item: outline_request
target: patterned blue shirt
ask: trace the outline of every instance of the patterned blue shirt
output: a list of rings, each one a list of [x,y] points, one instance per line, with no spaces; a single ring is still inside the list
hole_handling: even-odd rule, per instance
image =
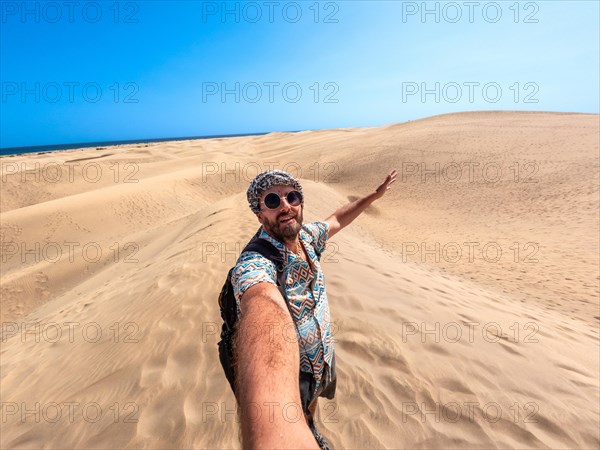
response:
[[[313,247],[314,245],[322,254],[325,250],[329,227],[328,222],[314,222],[303,225],[299,237],[310,260],[310,264],[290,251],[280,242],[270,236],[262,229],[259,237],[267,240],[285,254],[286,266],[286,291],[289,309],[296,328],[300,352],[300,371],[313,373],[316,381],[315,392],[321,385],[325,364],[331,366],[334,350],[334,342],[330,327],[330,315],[323,273]],[[268,282],[277,285],[277,272],[275,264],[256,252],[241,253],[232,274],[232,281],[239,318],[240,312],[240,300],[246,290],[257,283]]]

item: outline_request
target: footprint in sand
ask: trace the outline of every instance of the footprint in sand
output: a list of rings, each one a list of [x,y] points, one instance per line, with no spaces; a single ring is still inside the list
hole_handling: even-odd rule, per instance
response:
[[[36,297],[45,300],[50,296],[50,292],[46,285],[48,281],[49,277],[42,272],[38,272],[36,275],[35,288]]]

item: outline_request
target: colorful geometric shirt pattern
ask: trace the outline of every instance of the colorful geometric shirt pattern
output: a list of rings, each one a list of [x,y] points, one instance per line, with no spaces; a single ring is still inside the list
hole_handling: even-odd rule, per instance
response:
[[[262,229],[259,237],[267,240],[286,255],[286,291],[289,308],[295,325],[300,351],[300,371],[312,373],[316,381],[315,392],[321,387],[325,364],[331,367],[334,350],[334,342],[330,327],[330,315],[323,273],[315,253],[313,245],[323,254],[328,238],[329,223],[325,222],[313,222],[304,225],[299,234],[300,240],[310,260],[310,264],[290,251],[281,243],[269,235]],[[275,265],[257,252],[249,252],[241,254],[232,273],[232,280],[239,318],[240,310],[240,299],[247,289],[260,282],[267,282],[277,285],[276,279],[277,273]]]

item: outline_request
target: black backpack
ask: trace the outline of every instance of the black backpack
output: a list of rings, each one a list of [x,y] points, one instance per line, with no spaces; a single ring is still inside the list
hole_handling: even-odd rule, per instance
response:
[[[229,270],[225,283],[219,296],[219,303],[220,311],[223,322],[221,333],[221,339],[218,344],[220,362],[232,390],[235,394],[235,367],[232,343],[236,323],[238,319],[237,314],[237,307],[235,299],[231,280],[231,276],[235,266]],[[287,305],[287,299],[285,289],[285,265],[284,256],[273,244],[266,240],[258,237],[261,232],[262,226],[242,251],[242,253],[252,251],[257,252],[274,263],[277,269],[277,284],[284,300]],[[318,259],[320,259],[320,253],[314,245],[312,245]]]

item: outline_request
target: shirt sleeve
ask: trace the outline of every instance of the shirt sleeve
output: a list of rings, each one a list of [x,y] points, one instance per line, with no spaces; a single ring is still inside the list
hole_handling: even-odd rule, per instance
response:
[[[277,285],[276,276],[276,267],[273,263],[256,252],[247,252],[242,254],[232,273],[231,280],[233,286],[235,299],[239,310],[241,298],[247,289],[256,284],[263,282],[268,282]]]
[[[309,234],[313,237],[314,241],[314,245],[321,254],[325,251],[326,245],[328,239],[329,223],[321,221],[319,222],[313,222],[305,225],[305,228]]]

